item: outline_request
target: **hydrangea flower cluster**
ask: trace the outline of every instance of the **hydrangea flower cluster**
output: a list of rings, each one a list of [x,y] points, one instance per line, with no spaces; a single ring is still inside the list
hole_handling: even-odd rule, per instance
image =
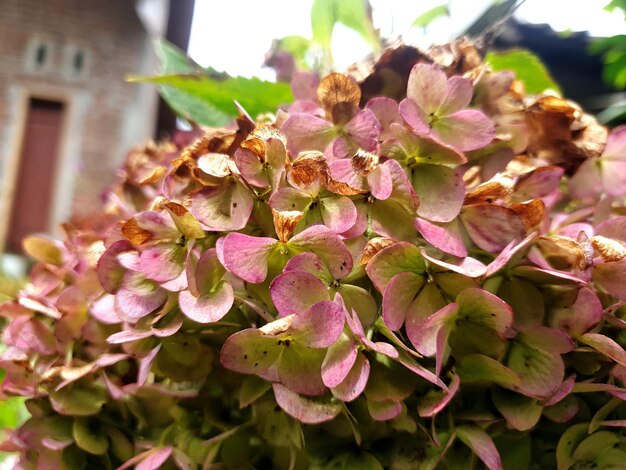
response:
[[[29,283],[14,300],[0,306],[5,319],[2,393],[27,397],[31,419],[11,433],[1,450],[20,452],[20,468],[138,468],[285,468],[438,469],[624,468],[626,414],[626,127],[608,131],[570,102],[553,95],[527,96],[511,72],[492,72],[469,43],[459,42],[417,57],[401,96],[364,98],[359,81],[335,72],[320,80],[296,74],[293,104],[255,122],[243,111],[232,128],[203,130],[131,151],[117,183],[105,194],[104,211],[91,220],[65,225],[65,242],[34,236],[25,239],[25,250],[37,260]]]

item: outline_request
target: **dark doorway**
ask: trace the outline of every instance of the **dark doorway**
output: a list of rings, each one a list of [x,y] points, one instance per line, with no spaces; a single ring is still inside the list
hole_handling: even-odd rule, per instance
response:
[[[13,195],[11,215],[7,240],[7,251],[17,253],[22,253],[21,241],[25,235],[35,232],[47,231],[49,222],[53,198],[53,189],[59,152],[64,116],[64,103],[31,98],[25,123],[18,172]]]

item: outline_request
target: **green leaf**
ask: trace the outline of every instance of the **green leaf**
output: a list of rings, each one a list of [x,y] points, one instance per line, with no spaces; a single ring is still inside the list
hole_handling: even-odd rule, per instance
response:
[[[368,0],[315,0],[312,6],[311,13],[311,17],[313,37],[314,41],[321,45],[326,51],[330,49],[333,31],[336,23],[340,23],[357,32],[375,51],[380,49],[380,37],[378,31],[374,28],[371,16],[371,7]]]
[[[163,40],[157,40],[154,47],[156,53],[160,60],[161,66],[161,73],[165,74],[178,73],[191,73],[201,68],[194,62],[180,49],[173,44]]]
[[[109,443],[107,436],[98,430],[94,432],[94,425],[85,418],[76,418],[74,421],[72,435],[77,445],[82,449],[89,453],[97,455],[103,455],[108,449]]]
[[[441,17],[450,15],[448,3],[444,3],[429,10],[417,17],[414,21],[412,25],[414,27],[418,27],[425,28],[431,24],[435,20]]]
[[[561,437],[557,445],[556,454],[557,466],[558,470],[565,470],[571,467],[576,462],[572,455],[576,447],[587,437],[588,423],[580,423],[572,426],[565,431]]]
[[[234,104],[234,100],[238,101],[253,117],[266,112],[273,112],[279,105],[290,103],[293,99],[289,85],[284,83],[274,83],[261,80],[257,78],[229,77],[222,80],[214,78],[202,73],[193,73],[189,74],[172,74],[148,77],[140,76],[129,77],[130,82],[145,82],[168,86],[178,92],[188,95],[184,103],[178,103],[178,109],[174,109],[183,116],[197,111],[206,122],[211,120],[211,109],[218,111],[218,116],[228,116],[237,117],[238,111]],[[173,98],[170,90],[168,97]],[[179,94],[179,98],[184,96]]]
[[[97,384],[77,384],[73,386],[68,386],[56,391],[50,392],[50,400],[53,407],[56,412],[64,415],[79,416],[88,416],[98,414],[107,400],[105,388]]]
[[[522,49],[512,49],[504,52],[491,52],[487,54],[486,60],[491,66],[493,70],[498,71],[509,70],[515,72],[517,78],[524,83],[527,93],[534,94],[540,93],[547,89],[561,90],[554,80],[545,66],[538,57],[529,51]]]

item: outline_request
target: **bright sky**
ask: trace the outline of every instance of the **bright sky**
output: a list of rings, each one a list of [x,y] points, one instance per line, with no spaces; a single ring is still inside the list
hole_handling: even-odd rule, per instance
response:
[[[272,40],[293,34],[311,38],[310,11],[313,0],[196,0],[189,50],[190,56],[202,65],[225,71],[233,75],[258,76],[267,79],[273,79],[273,71],[261,68],[265,53],[270,48]],[[384,36],[402,37],[407,43],[423,46],[446,42],[459,34],[491,4],[491,0],[450,0],[450,18],[441,18],[432,23],[425,32],[411,26],[414,19],[427,10],[442,3],[442,0],[369,0],[373,8],[374,23]],[[610,13],[602,10],[609,0],[527,0],[516,13],[517,18],[532,23],[549,23],[556,31],[589,31],[592,36],[608,36],[626,33],[626,22],[620,11]],[[338,24],[333,35],[333,54],[337,68],[341,69],[360,59],[369,52],[369,48],[357,33]]]

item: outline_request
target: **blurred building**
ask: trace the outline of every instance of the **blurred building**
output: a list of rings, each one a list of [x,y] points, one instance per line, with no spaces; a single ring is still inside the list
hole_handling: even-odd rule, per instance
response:
[[[127,150],[134,144],[150,138],[154,133],[157,120],[157,95],[153,86],[124,82],[127,74],[153,74],[158,67],[152,46],[152,38],[166,36],[168,15],[177,1],[156,0],[2,0],[0,7],[0,250],[19,252],[21,237],[32,232],[56,233],[60,223],[72,214],[84,215],[99,206],[101,190],[111,181]]]

